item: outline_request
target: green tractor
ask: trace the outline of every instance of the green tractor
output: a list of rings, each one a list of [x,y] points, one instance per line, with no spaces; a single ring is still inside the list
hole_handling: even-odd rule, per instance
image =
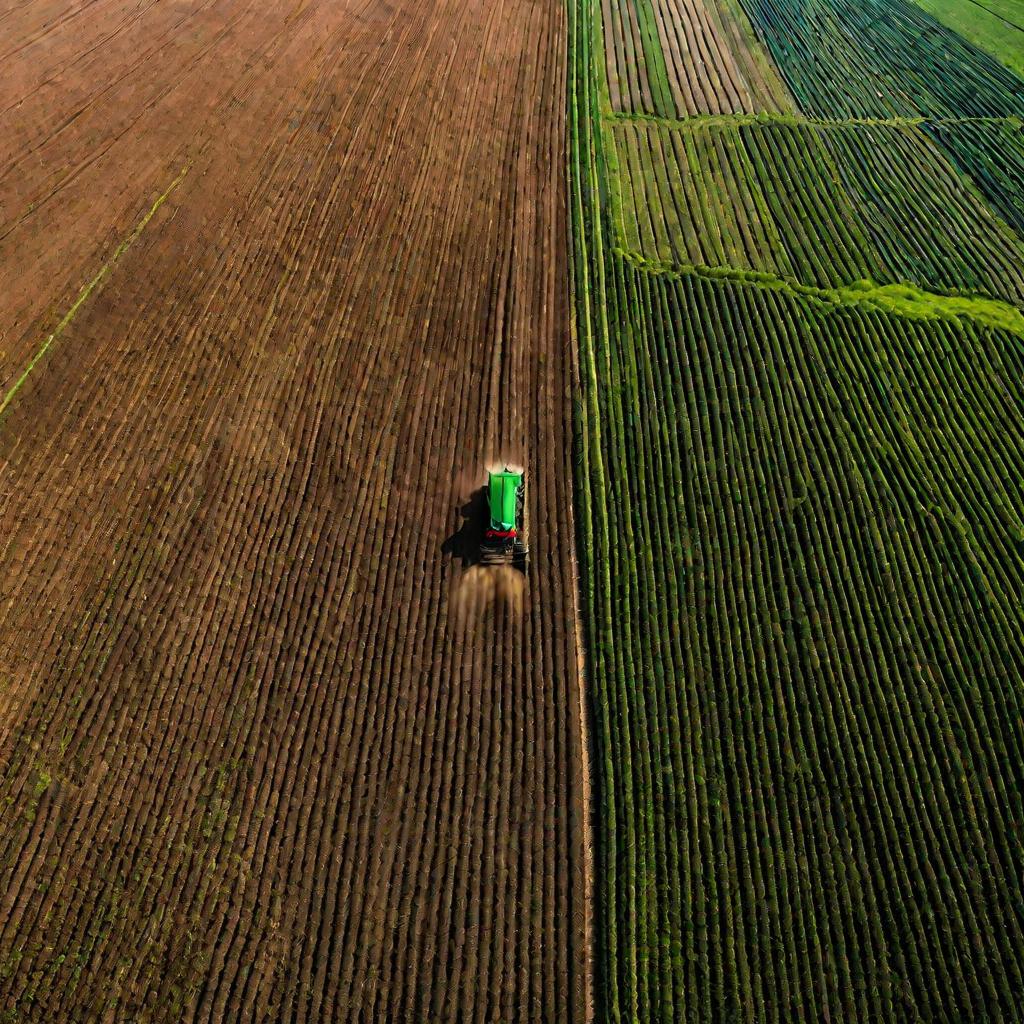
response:
[[[489,471],[487,489],[489,512],[489,523],[481,547],[481,559],[484,565],[511,564],[525,572],[528,554],[524,494],[524,471],[506,467],[499,471]]]

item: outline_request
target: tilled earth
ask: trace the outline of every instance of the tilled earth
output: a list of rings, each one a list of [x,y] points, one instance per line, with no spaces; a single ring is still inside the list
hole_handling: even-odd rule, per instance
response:
[[[564,172],[564,5],[530,0],[19,0],[0,7],[0,688],[0,1013],[6,1021],[574,1021],[586,1015],[586,867],[569,434],[573,361],[568,330]],[[497,458],[526,464],[532,560],[526,579],[463,566],[463,508]]]

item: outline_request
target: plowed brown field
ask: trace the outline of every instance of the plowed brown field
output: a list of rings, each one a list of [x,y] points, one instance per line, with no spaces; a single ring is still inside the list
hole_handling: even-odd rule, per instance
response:
[[[3,0],[0,10],[0,488],[0,1019],[12,1021],[578,1021],[585,1015],[585,867],[569,452],[571,357],[567,324],[563,4],[532,0]],[[526,463],[533,563],[522,594],[441,551],[489,460],[500,455]]]

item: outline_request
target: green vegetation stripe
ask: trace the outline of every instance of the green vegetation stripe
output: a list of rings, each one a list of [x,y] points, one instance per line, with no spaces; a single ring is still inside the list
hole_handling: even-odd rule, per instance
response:
[[[769,273],[729,267],[716,267],[669,263],[649,259],[638,253],[615,248],[615,254],[646,273],[663,274],[678,280],[691,275],[715,281],[726,281],[763,288],[809,299],[828,305],[855,305],[922,321],[941,319],[951,320],[968,319],[980,326],[1004,330],[1024,338],[1024,314],[1017,307],[1001,301],[985,298],[941,295],[903,284],[881,284],[868,280],[861,280],[839,288],[821,288],[792,282]]]
[[[696,131],[712,126],[769,125],[788,125],[792,126],[813,125],[825,127],[841,126],[858,127],[888,126],[905,127],[955,125],[1006,125],[1019,128],[1024,122],[1020,116],[1012,115],[993,117],[851,117],[840,119],[785,113],[747,113],[695,115],[680,119],[642,113],[613,112],[605,114],[605,119],[615,122],[650,124],[678,131]]]

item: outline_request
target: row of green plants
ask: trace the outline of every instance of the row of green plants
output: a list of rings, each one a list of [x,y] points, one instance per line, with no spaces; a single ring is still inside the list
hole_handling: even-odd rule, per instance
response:
[[[570,0],[569,104],[573,266],[581,394],[577,406],[577,510],[595,793],[595,929],[599,1019],[611,1021],[999,1021],[1016,1019],[1024,983],[1024,848],[1022,844],[1024,704],[1024,485],[1016,468],[1024,442],[1024,407],[1014,386],[1024,371],[1021,337],[964,319],[917,319],[707,275],[646,269],[618,252],[618,235],[634,203],[633,241],[660,254],[669,204],[678,246],[705,245],[723,259],[764,246],[799,275],[828,274],[831,256],[857,270],[875,240],[857,218],[826,231],[805,192],[799,216],[777,214],[799,187],[751,201],[736,170],[771,166],[798,178],[836,158],[829,136],[811,158],[799,147],[807,132],[791,132],[781,155],[766,135],[709,137],[692,206],[675,205],[700,144],[654,132],[659,159],[645,158],[635,129],[608,128],[600,12],[595,0]],[[892,211],[864,155],[863,203]],[[925,220],[917,244],[938,247]]]
[[[992,211],[919,126],[837,125],[701,122],[682,128],[618,121],[613,126],[614,150],[611,178],[613,213],[623,248],[651,258],[687,266],[732,267],[763,271],[813,286],[827,288],[862,280],[890,283],[908,282],[944,294],[976,294],[1024,305],[1024,246],[1016,233]]]

